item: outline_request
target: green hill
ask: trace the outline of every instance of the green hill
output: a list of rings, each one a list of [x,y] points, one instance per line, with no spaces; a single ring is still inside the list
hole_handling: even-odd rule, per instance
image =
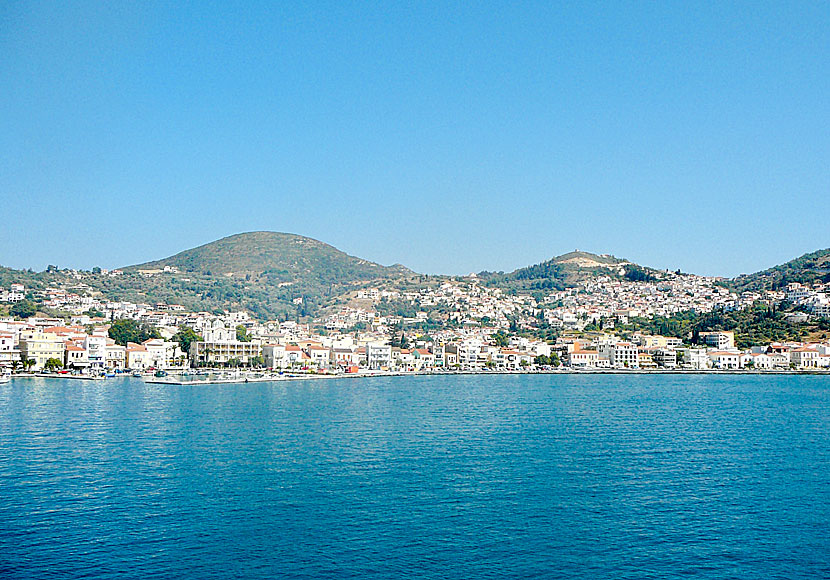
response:
[[[509,273],[482,272],[480,276],[484,279],[486,284],[512,290],[531,290],[562,289],[576,285],[579,281],[592,277],[604,275],[621,278],[626,276],[630,279],[643,280],[653,279],[654,270],[642,267],[611,255],[600,255],[576,250],[553,258],[544,262],[518,269]]]
[[[251,232],[230,236],[159,260],[122,268],[120,276],[59,270],[38,273],[0,267],[0,281],[6,288],[10,282],[24,282],[29,289],[40,289],[50,286],[76,287],[81,292],[88,290],[100,293],[111,300],[153,304],[157,303],[180,304],[192,311],[211,311],[245,309],[262,319],[307,317],[319,314],[320,310],[338,301],[340,297],[362,286],[385,280],[402,280],[416,275],[401,265],[385,266],[349,255],[325,243],[304,236],[273,232]]]
[[[731,281],[732,287],[738,291],[776,289],[782,288],[792,282],[798,282],[804,284],[810,284],[816,281],[830,282],[830,248],[809,253],[783,264],[753,274],[739,276]]]
[[[316,314],[343,294],[372,281],[405,277],[414,274],[402,266],[396,265],[387,267],[349,255],[323,242],[298,235],[274,232],[251,232],[230,236],[174,255],[164,259],[123,268],[124,275],[102,281],[102,290],[107,296],[134,301],[178,303],[193,309],[244,308],[263,318],[308,316]],[[161,272],[165,267],[172,267],[173,271]]]
[[[355,282],[411,274],[409,270],[401,266],[387,267],[346,254],[330,245],[308,237],[285,233],[261,231],[237,234],[182,252],[168,258],[125,268],[124,271],[152,270],[172,266],[183,272],[234,277],[266,276],[280,282],[297,282],[301,280],[315,280],[323,284]]]

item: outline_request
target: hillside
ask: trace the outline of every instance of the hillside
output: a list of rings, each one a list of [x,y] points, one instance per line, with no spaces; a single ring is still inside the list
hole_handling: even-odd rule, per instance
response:
[[[412,272],[399,265],[387,267],[349,255],[325,243],[303,236],[274,232],[251,232],[230,236],[159,260],[123,268],[124,276],[102,280],[98,288],[112,298],[136,301],[179,303],[190,309],[225,309],[244,308],[263,318],[287,317],[291,318],[317,314],[321,308],[329,304],[341,295],[369,282],[410,276]],[[174,271],[160,272],[166,267],[172,267]]]
[[[90,290],[111,300],[153,304],[158,303],[179,304],[192,311],[211,311],[245,309],[262,319],[285,318],[299,318],[316,315],[344,295],[364,285],[383,280],[401,280],[416,275],[401,265],[387,267],[349,255],[325,243],[302,236],[272,232],[251,232],[232,236],[182,252],[168,258],[122,268],[123,275],[113,276],[98,273],[56,269],[39,273],[0,267],[0,285],[6,287],[13,282],[23,282],[28,289],[36,290],[48,287],[62,287],[82,294]],[[164,272],[165,265],[174,268]]]
[[[306,237],[273,232],[252,232],[232,236],[182,252],[168,258],[122,268],[123,275],[113,276],[99,273],[69,270],[35,272],[0,267],[0,286],[6,287],[13,282],[22,282],[30,291],[58,286],[82,294],[91,291],[112,300],[152,304],[160,303],[179,304],[192,311],[248,310],[260,319],[286,318],[291,319],[317,315],[322,309],[335,303],[343,296],[362,286],[382,280],[402,280],[416,275],[402,266],[384,266],[349,255],[325,243]],[[174,267],[165,273],[164,266]]]
[[[830,249],[825,249],[802,255],[802,256],[785,263],[762,271],[747,275],[743,275],[731,280],[731,286],[738,291],[776,289],[781,288],[792,282],[807,284],[816,281],[830,282]]]
[[[487,285],[499,287],[512,291],[529,290],[562,289],[574,286],[580,281],[590,277],[601,276],[648,280],[653,278],[654,270],[642,267],[622,259],[609,255],[600,255],[576,250],[553,258],[538,264],[518,269],[510,273],[502,273],[482,272],[480,275]]]
[[[387,267],[349,255],[327,244],[311,238],[287,233],[261,231],[233,235],[174,255],[164,259],[124,268],[124,271],[152,270],[172,266],[183,272],[233,277],[264,276],[286,282],[313,279],[325,284],[361,281],[411,274],[409,270],[401,266]]]
[[[384,266],[349,255],[325,243],[303,236],[272,232],[250,232],[228,237],[158,260],[124,268],[121,276],[82,271],[50,269],[43,272],[0,267],[0,287],[6,287],[13,282],[22,282],[30,291],[52,287],[82,294],[92,291],[109,299],[152,304],[158,303],[179,304],[192,311],[247,310],[260,319],[293,319],[319,315],[322,310],[349,301],[360,287],[383,285],[403,291],[417,291],[425,285],[440,283],[446,277],[418,275],[402,266]],[[665,273],[612,256],[575,251],[511,272],[481,272],[478,276],[480,283],[512,292],[544,293],[549,290],[573,287],[582,281],[599,276],[636,281],[663,279]],[[725,282],[738,291],[781,287],[790,282],[830,281],[830,253],[830,249],[807,254],[785,264]],[[376,306],[402,315],[412,309],[410,303]]]

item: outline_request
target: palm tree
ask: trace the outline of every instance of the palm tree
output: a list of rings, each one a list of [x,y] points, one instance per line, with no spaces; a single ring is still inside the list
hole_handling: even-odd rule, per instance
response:
[[[213,349],[209,346],[205,346],[204,349],[204,362],[203,366],[207,367],[209,364],[209,357],[211,353],[212,355]]]
[[[22,361],[22,362],[24,369],[24,371],[27,371],[31,369],[36,364],[36,360],[31,358],[27,358]]]

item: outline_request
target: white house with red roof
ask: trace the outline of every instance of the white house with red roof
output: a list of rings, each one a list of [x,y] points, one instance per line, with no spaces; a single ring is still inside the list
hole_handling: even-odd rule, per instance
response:
[[[427,349],[414,349],[413,354],[415,361],[416,367],[420,369],[425,368],[431,368],[435,366],[435,355]]]
[[[307,362],[310,358],[302,349],[302,348],[296,345],[287,345],[285,348],[285,360],[288,366],[299,365]]]
[[[413,351],[410,349],[392,348],[392,357],[398,367],[409,368],[414,368],[415,364],[415,357]]]
[[[125,349],[126,363],[127,368],[135,370],[143,370],[152,367],[153,365],[152,355],[144,345],[130,342],[128,342]]]
[[[770,355],[763,353],[748,352],[741,355],[740,363],[743,368],[752,368],[758,370],[770,370],[773,366],[773,361]]]
[[[88,369],[90,364],[87,350],[83,345],[83,341],[74,341],[70,340],[65,342],[64,356],[65,355],[63,363],[66,368],[78,370],[84,370]]]
[[[126,361],[126,346],[116,344],[113,339],[107,338],[105,350],[105,366],[109,369],[123,369],[127,368]]]
[[[20,360],[20,350],[16,347],[15,335],[11,333],[0,333],[0,367],[4,368],[8,368],[12,367],[14,362]]]
[[[330,363],[330,349],[318,343],[319,344],[310,344],[306,351],[311,363],[320,368],[327,368]]]
[[[574,368],[588,368],[595,367],[599,356],[599,354],[597,350],[577,348],[567,354],[566,361],[568,365]]]
[[[351,348],[340,347],[331,349],[331,360],[333,364],[340,367],[345,366],[354,366],[359,365],[361,356],[357,349]]]

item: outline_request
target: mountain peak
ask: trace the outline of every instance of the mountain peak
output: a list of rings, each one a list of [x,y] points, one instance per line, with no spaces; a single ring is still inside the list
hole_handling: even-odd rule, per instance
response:
[[[217,275],[238,276],[271,274],[289,278],[310,276],[329,282],[336,282],[382,278],[409,272],[400,266],[386,267],[376,263],[349,255],[328,244],[315,239],[290,233],[267,231],[254,231],[235,234],[176,254],[166,258],[125,268],[126,270],[153,269],[171,266],[185,272],[210,273]]]
[[[589,268],[606,267],[629,264],[628,261],[620,259],[608,254],[604,254],[600,255],[578,250],[573,251],[553,258],[551,262],[555,264],[566,264],[582,268]]]

